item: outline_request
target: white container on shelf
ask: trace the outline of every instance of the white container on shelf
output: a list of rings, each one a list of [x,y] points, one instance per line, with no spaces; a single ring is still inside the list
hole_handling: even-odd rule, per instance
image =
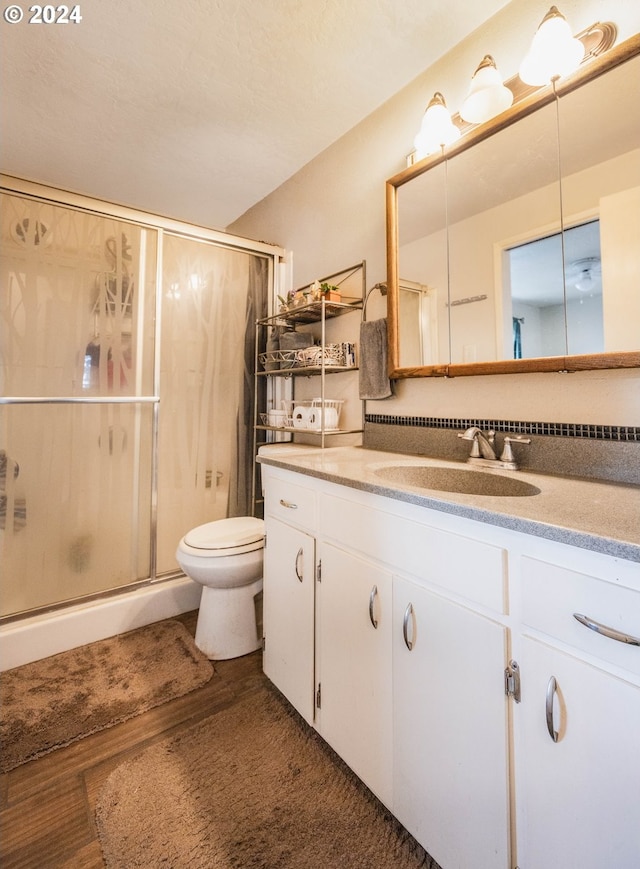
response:
[[[285,410],[271,409],[268,413],[268,423],[270,426],[282,428],[286,426],[287,421],[286,412]]]
[[[315,398],[312,402],[311,410],[309,420],[309,428],[315,430],[334,430],[338,428],[340,412],[344,400],[328,399]]]

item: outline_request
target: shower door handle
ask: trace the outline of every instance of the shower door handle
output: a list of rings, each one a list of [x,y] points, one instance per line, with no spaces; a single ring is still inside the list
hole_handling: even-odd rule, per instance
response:
[[[298,579],[301,583],[303,580],[303,574],[299,567],[301,558],[302,559],[304,552],[303,547],[300,547],[297,553],[295,561],[295,572]]]

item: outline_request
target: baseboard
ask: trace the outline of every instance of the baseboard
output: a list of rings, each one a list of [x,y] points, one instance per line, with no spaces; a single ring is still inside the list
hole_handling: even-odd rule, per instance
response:
[[[6,670],[133,629],[198,608],[202,587],[186,577],[151,584],[141,589],[49,613],[8,623],[0,628],[0,670]]]

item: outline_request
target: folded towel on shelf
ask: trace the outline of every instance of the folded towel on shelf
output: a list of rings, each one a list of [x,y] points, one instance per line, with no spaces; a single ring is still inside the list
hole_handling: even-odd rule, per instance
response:
[[[283,358],[280,362],[280,369],[286,369],[294,367],[294,354],[290,351],[295,351],[309,347],[313,344],[313,336],[309,333],[290,331],[286,331],[280,335],[279,342],[279,347],[281,351],[289,351],[289,355]]]
[[[389,397],[393,394],[387,371],[387,321],[385,317],[374,321],[362,321],[360,329],[359,365],[359,396],[361,400],[368,399],[383,399]]]

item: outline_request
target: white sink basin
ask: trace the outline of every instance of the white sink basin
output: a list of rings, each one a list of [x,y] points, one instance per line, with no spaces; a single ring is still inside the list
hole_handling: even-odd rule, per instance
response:
[[[463,468],[451,468],[427,466],[401,465],[391,465],[376,469],[375,474],[383,479],[392,483],[402,484],[432,490],[464,494],[509,497],[520,497],[540,494],[540,489],[533,485],[517,478],[496,475],[491,473]]]

